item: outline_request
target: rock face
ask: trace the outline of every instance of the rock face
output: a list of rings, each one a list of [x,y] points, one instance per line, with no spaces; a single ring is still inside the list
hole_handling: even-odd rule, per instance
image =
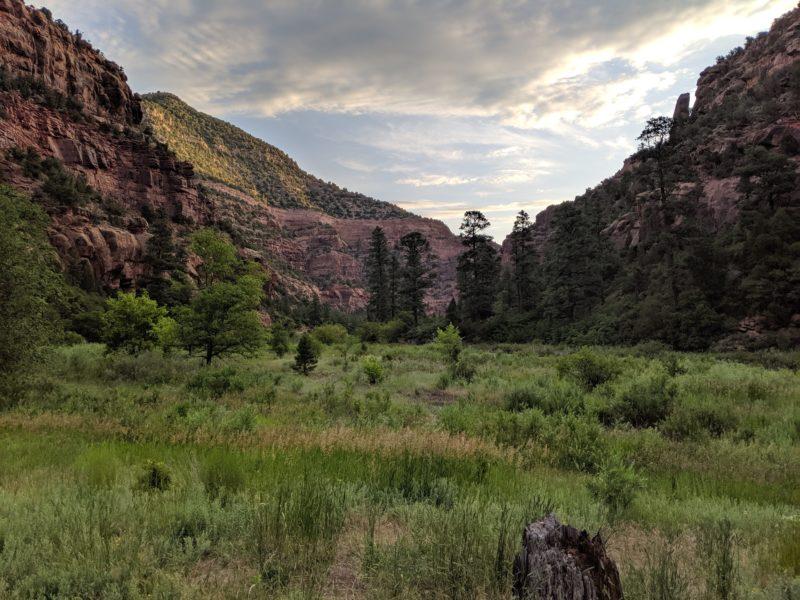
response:
[[[553,514],[528,525],[523,533],[522,548],[514,562],[514,594],[516,598],[543,600],[621,600],[623,596],[618,570],[613,561],[607,556],[603,542],[599,534],[591,538],[588,533],[560,523]]]
[[[97,117],[129,125],[139,123],[143,117],[139,98],[127,86],[127,78],[120,67],[107,59],[79,36],[71,34],[63,23],[53,21],[48,12],[29,7],[19,0],[0,0],[0,60],[7,70],[17,76],[23,75],[42,81],[46,86],[80,102],[88,113]]]

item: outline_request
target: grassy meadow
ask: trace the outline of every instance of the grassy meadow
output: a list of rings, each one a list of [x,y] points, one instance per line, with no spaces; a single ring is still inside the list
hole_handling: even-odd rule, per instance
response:
[[[53,350],[23,396],[0,411],[0,598],[510,598],[512,564],[524,523],[554,510],[562,521],[601,533],[620,569],[627,598],[800,599],[800,379],[797,354],[752,355],[675,354],[658,347],[574,349],[527,345],[471,346],[454,367],[434,345],[330,344],[309,377],[292,371],[292,354],[279,358],[267,351],[253,357],[220,360],[208,367],[176,353],[108,354],[102,345],[82,344]]]

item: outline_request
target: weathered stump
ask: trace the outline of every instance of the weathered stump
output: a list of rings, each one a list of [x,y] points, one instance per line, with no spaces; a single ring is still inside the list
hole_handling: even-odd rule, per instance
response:
[[[621,600],[623,596],[617,567],[606,553],[604,544],[599,533],[591,538],[586,531],[580,531],[570,525],[562,525],[553,514],[529,525],[523,531],[522,549],[515,559],[514,568],[514,594],[516,598],[528,600]]]

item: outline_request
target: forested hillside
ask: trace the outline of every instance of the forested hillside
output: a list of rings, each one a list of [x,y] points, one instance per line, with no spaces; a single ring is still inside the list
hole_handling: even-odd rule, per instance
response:
[[[721,338],[736,346],[794,345],[800,337],[800,195],[797,172],[800,149],[800,59],[800,8],[777,20],[771,31],[752,38],[702,73],[691,112],[686,97],[679,101],[674,117],[650,119],[642,135],[640,148],[619,173],[570,202],[546,209],[532,226],[523,216],[503,246],[508,267],[502,287],[504,293],[491,319],[465,325],[480,337],[614,343],[656,339],[682,349],[700,349]]]
[[[339,187],[332,183],[325,182],[301,170],[295,161],[282,151],[228,123],[197,111],[172,94],[155,93],[143,96],[143,104],[147,122],[152,128],[157,138],[166,143],[180,159],[191,162],[200,176],[223,183],[279,208],[308,208],[320,210],[334,217],[372,219],[404,218],[412,215],[398,207]]]

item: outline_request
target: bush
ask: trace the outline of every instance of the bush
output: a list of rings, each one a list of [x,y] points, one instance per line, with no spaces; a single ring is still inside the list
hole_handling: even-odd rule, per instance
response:
[[[656,425],[666,418],[670,411],[677,392],[677,387],[667,373],[661,369],[651,368],[641,374],[627,378],[617,386],[611,410],[612,414],[617,420],[629,423],[635,427],[651,427]]]
[[[228,366],[217,370],[202,370],[191,380],[186,384],[188,389],[204,397],[218,398],[229,392],[239,393],[244,391],[246,386],[236,370],[232,367]]]
[[[316,340],[325,345],[332,345],[343,341],[348,335],[346,328],[339,324],[324,324],[316,327],[312,333]]]
[[[365,322],[357,329],[357,335],[362,342],[369,342],[373,343],[382,341],[383,328],[381,324],[376,322]]]
[[[278,358],[282,358],[289,350],[289,342],[290,340],[289,333],[284,325],[280,323],[277,323],[272,326],[269,341],[270,348],[275,353]]]
[[[444,329],[438,329],[436,333],[435,345],[450,363],[456,363],[463,348],[463,342],[459,330],[451,323]]]
[[[631,466],[625,465],[618,461],[614,461],[604,465],[593,480],[588,483],[588,489],[593,498],[602,504],[611,520],[614,520],[629,508],[642,485],[641,479]]]
[[[137,488],[142,491],[166,491],[170,487],[172,479],[170,472],[164,463],[150,460],[145,464],[144,468],[137,481]]]
[[[552,380],[536,380],[530,384],[515,388],[506,393],[504,401],[507,410],[516,411],[521,411],[533,408],[537,408],[548,414],[565,413],[582,413],[584,409],[583,395],[578,387],[569,382]]]
[[[662,424],[661,429],[666,436],[676,440],[698,439],[707,434],[713,437],[719,437],[730,431],[735,430],[738,424],[738,419],[730,407],[717,404],[704,406],[693,406],[684,404],[675,408]]]
[[[384,374],[384,369],[382,361],[377,356],[367,356],[362,359],[362,368],[370,384],[374,385],[383,380]]]
[[[603,435],[603,429],[597,422],[581,416],[567,415],[558,419],[545,435],[545,440],[553,454],[555,465],[562,468],[573,469],[584,472],[595,472],[603,464],[608,453],[607,443]]]
[[[449,374],[452,380],[462,381],[468,384],[472,382],[477,373],[477,367],[474,361],[466,358],[462,357],[450,366],[449,370]]]
[[[591,390],[609,381],[619,374],[620,368],[616,360],[612,357],[601,355],[587,348],[582,348],[581,350],[560,360],[557,366],[558,373],[562,377],[571,378],[587,389]]]

